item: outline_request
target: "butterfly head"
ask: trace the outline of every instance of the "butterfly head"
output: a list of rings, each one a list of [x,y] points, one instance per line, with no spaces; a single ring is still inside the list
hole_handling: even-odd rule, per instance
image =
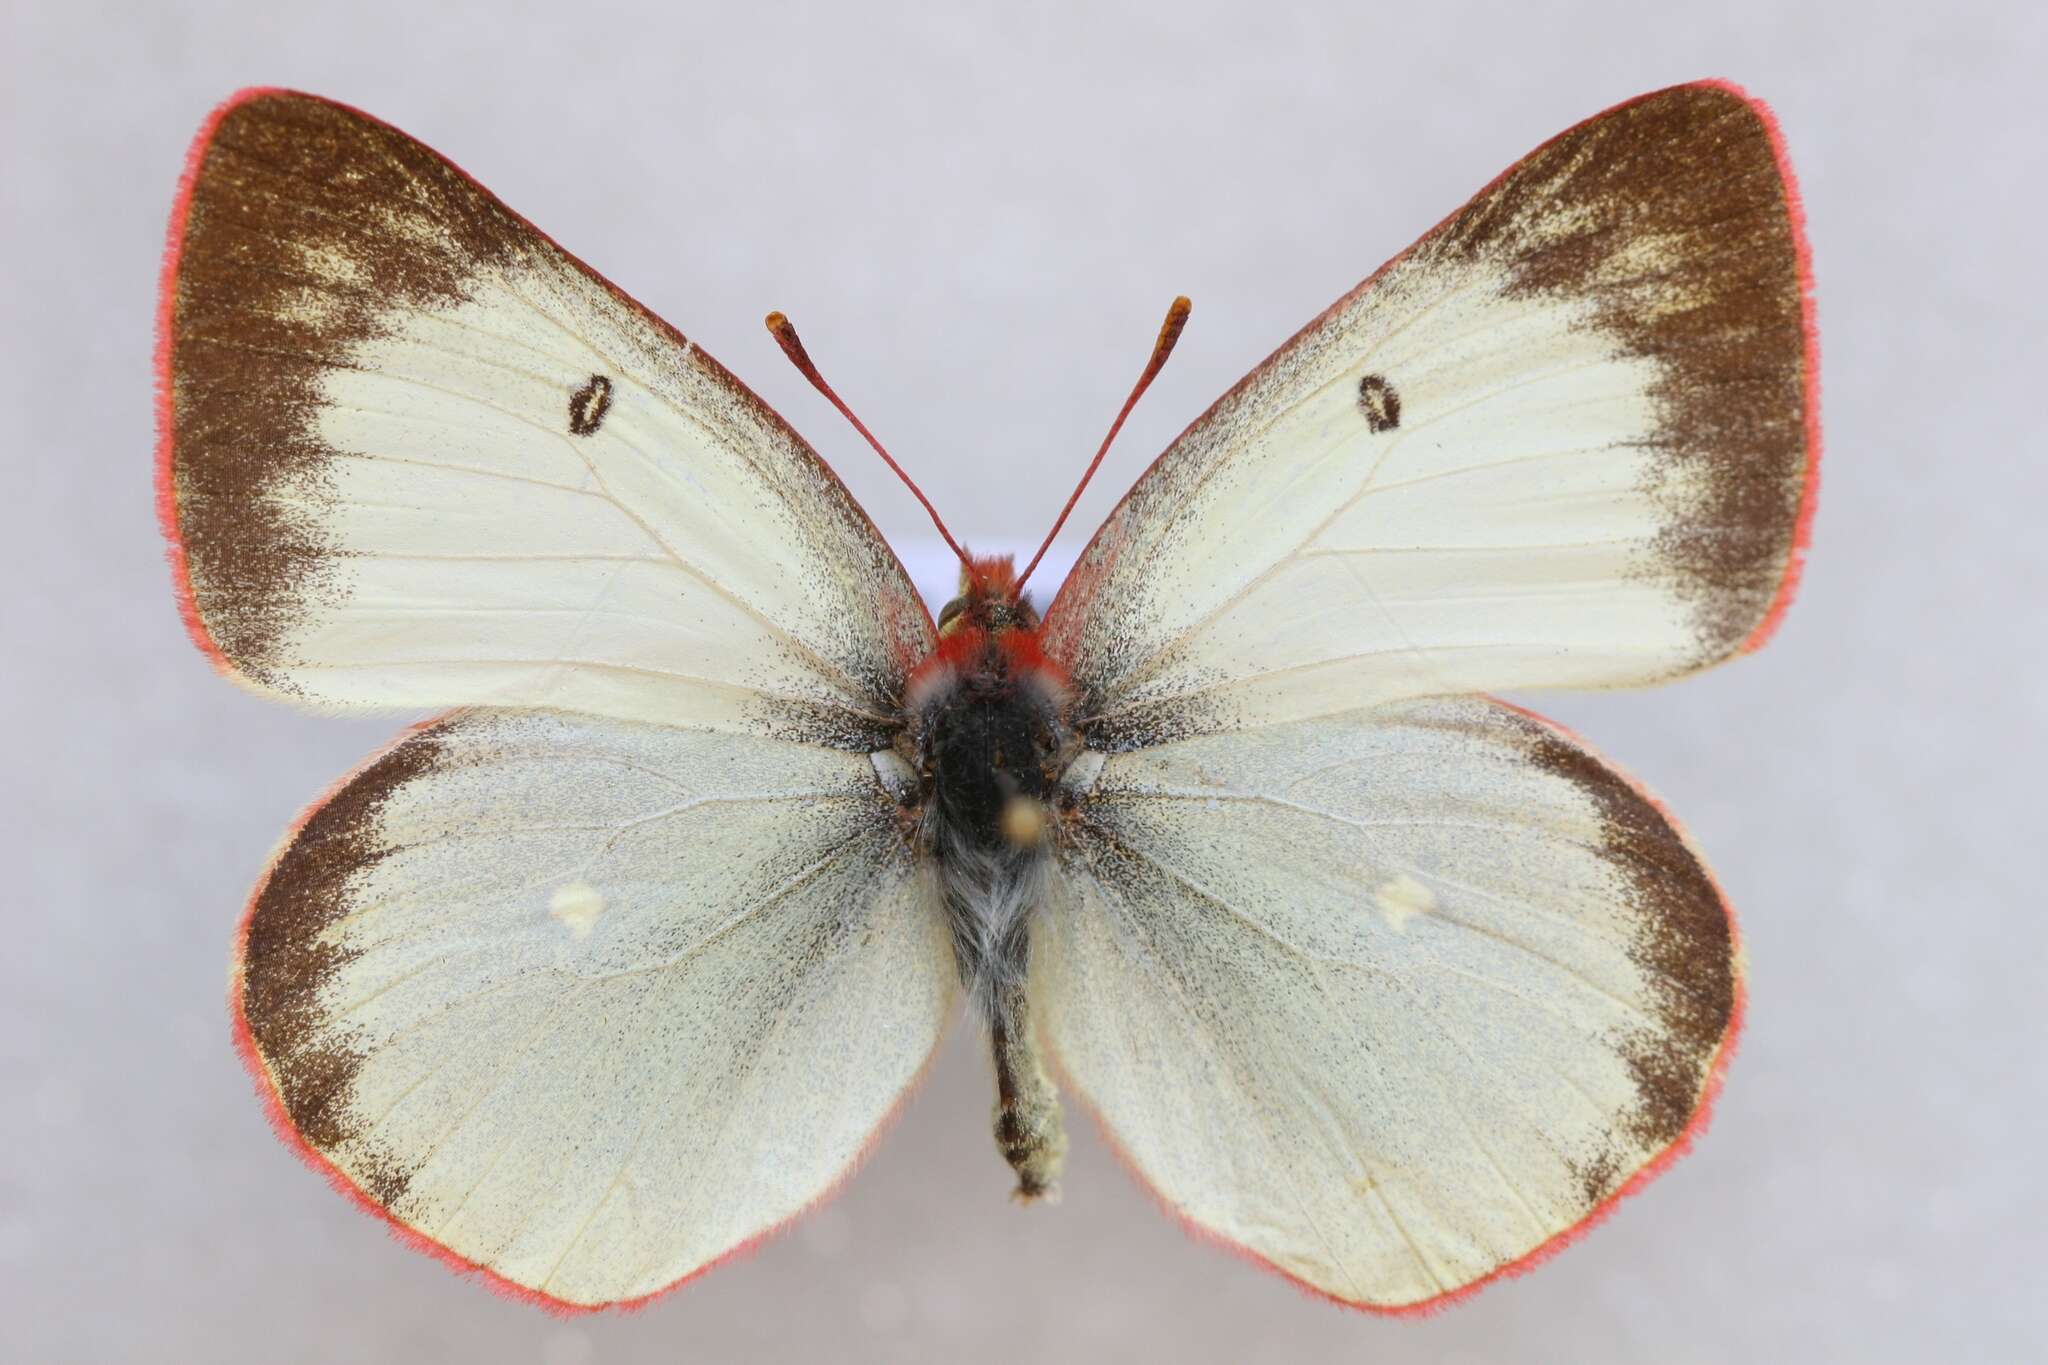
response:
[[[1012,631],[1035,631],[1039,623],[1038,614],[1020,590],[1013,559],[1008,555],[980,557],[969,554],[963,560],[958,595],[943,607],[937,619],[938,634],[943,641],[966,629],[975,629],[993,636]]]
[[[949,696],[963,684],[971,691],[1003,691],[1023,687],[1050,704],[1064,691],[1064,674],[1043,654],[1038,642],[1039,614],[1019,587],[1012,557],[963,554],[959,593],[941,609],[937,619],[938,648],[912,673],[907,690],[913,713]]]

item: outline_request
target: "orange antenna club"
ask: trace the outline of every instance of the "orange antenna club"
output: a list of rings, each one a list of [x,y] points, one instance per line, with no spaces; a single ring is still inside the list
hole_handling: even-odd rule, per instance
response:
[[[1019,593],[1065,523],[1133,408],[1167,361],[1178,340],[1191,312],[1191,301],[1185,296],[1178,296],[1170,306],[1147,364],[1111,426],[1101,445],[1038,550],[1017,580]]]
[[[819,392],[841,413],[908,488],[924,508],[947,545],[965,567],[970,559],[952,536],[929,499],[824,379],[805,349],[794,327],[783,313],[774,310],[766,316],[765,323],[788,358]]]

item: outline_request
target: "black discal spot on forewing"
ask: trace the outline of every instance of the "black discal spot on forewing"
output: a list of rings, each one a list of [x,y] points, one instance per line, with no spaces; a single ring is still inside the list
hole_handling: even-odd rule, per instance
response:
[[[1379,374],[1367,374],[1360,380],[1358,401],[1370,430],[1376,433],[1398,428],[1400,422],[1401,404],[1398,392],[1384,376]]]
[[[612,384],[608,377],[594,373],[585,384],[574,392],[569,401],[569,429],[572,434],[584,436],[593,434],[599,429],[611,402]]]

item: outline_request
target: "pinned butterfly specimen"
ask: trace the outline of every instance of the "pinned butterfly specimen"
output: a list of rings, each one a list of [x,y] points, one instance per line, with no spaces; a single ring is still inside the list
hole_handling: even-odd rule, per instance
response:
[[[992,1036],[998,1144],[1026,1201],[1056,1188],[1065,1142],[1054,1074],[1092,1106],[1131,1167],[1180,1218],[1334,1300],[1389,1312],[1437,1305],[1553,1250],[1672,1160],[1701,1123],[1743,1013],[1743,963],[1729,912],[1697,852],[1649,796],[1563,731],[1487,691],[1659,684],[1757,648],[1786,609],[1812,508],[1817,447],[1815,354],[1800,211],[1770,115],[1733,87],[1708,82],[1641,97],[1547,142],[1302,330],[1201,417],[1144,473],[1041,612],[1011,562],[961,553],[961,594],[933,621],[889,547],[818,455],[722,367],[422,145],[345,106],[278,90],[236,95],[199,134],[174,213],[161,303],[161,508],[187,624],[219,668],[252,689],[319,709],[452,708],[377,754],[301,818],[254,892],[235,946],[231,1000],[238,1041],[285,1140],[410,1241],[509,1290],[566,1310],[639,1302],[733,1255],[830,1193],[919,1075],[963,998]],[[1131,402],[1158,369],[1188,313],[1178,301]],[[773,315],[777,338],[829,397],[790,326]]]

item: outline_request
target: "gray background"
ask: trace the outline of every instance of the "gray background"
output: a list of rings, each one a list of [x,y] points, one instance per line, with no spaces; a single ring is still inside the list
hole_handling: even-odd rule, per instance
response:
[[[2041,6],[1702,5],[950,7],[927,14],[742,6],[548,7],[12,4],[6,18],[5,495],[6,901],[0,1003],[0,1355],[23,1360],[943,1360],[2016,1359],[2043,1334],[2042,884],[2036,796],[2044,737],[2041,167]],[[1164,441],[1280,339],[1536,142],[1623,97],[1705,74],[1733,77],[1775,102],[1805,187],[1819,281],[1829,455],[1809,577],[1779,640],[1759,656],[1664,693],[1538,699],[1662,791],[1708,852],[1745,920],[1754,1011],[1713,1130],[1694,1155],[1550,1266],[1426,1322],[1387,1322],[1326,1306],[1178,1232],[1081,1125],[1063,1207],[1020,1213],[987,1133],[987,1068],[967,1029],[841,1199],[751,1256],[633,1316],[554,1321],[451,1276],[342,1204],[271,1138],[228,1044],[222,997],[229,932],[249,883],[291,815],[401,719],[319,719],[249,699],[214,676],[177,626],[150,502],[150,338],[161,233],[186,143],[211,104],[244,83],[288,84],[355,102],[430,142],[722,358],[821,446],[892,540],[929,541],[917,507],[783,362],[758,320],[786,308],[822,363],[970,541],[1028,541],[1043,530],[1121,396],[1175,291],[1197,301],[1192,327],[1066,537],[1077,544]]]

